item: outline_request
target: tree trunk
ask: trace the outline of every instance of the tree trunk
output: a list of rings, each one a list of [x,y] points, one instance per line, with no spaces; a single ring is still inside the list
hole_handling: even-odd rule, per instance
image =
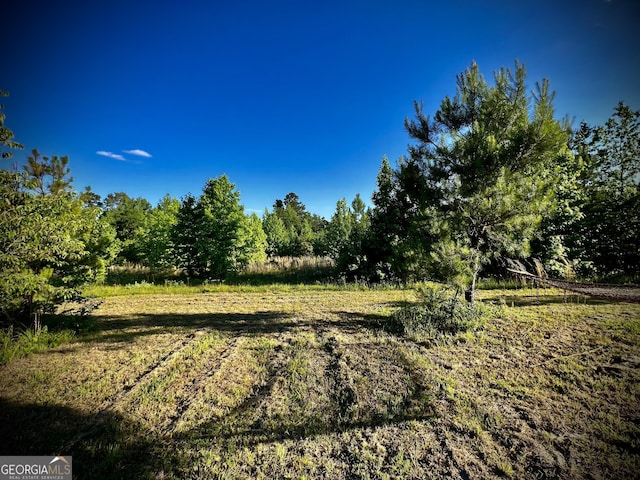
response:
[[[465,292],[465,300],[468,302],[473,304],[475,300],[475,288],[477,273],[474,272],[471,283],[470,283]]]

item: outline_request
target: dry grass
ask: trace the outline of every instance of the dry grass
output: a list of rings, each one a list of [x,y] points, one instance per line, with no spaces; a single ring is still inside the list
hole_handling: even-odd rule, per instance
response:
[[[347,291],[302,287],[120,296],[108,297],[98,311],[97,330],[75,342],[3,365],[0,392],[0,454],[73,454],[75,472],[83,478],[497,478],[634,478],[640,465],[640,306],[599,302],[566,304],[556,291],[480,291],[481,299],[504,305],[480,332],[459,335],[441,343],[421,343],[397,335],[386,319],[399,304],[413,300],[413,293],[396,290]]]

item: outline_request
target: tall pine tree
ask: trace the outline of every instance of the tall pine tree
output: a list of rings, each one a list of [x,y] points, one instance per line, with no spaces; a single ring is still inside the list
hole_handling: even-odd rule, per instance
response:
[[[428,275],[455,282],[464,292],[467,300],[473,303],[476,281],[483,267],[492,259],[501,255],[517,256],[526,254],[529,241],[552,200],[551,187],[555,180],[552,167],[558,157],[568,155],[568,128],[554,118],[553,97],[547,79],[537,85],[533,93],[529,94],[525,83],[526,73],[523,65],[516,63],[514,71],[503,68],[494,74],[494,85],[489,85],[480,73],[477,64],[473,63],[470,68],[457,77],[456,96],[446,97],[432,119],[423,113],[422,104],[415,103],[416,118],[405,122],[408,133],[417,142],[409,148],[410,158],[400,166],[398,177],[416,178],[420,183],[417,195],[408,188],[415,186],[410,181],[400,186],[399,198],[411,200],[407,206],[412,213],[412,225],[419,225],[435,237],[428,256]],[[404,255],[423,256],[420,252],[409,252]]]

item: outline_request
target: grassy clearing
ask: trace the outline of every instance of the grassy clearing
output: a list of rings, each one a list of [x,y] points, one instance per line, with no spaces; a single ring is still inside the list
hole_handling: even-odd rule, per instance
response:
[[[399,306],[415,299],[413,291],[327,288],[319,286],[233,287],[217,285],[206,291],[201,287],[158,287],[150,293],[124,296],[116,286],[98,310],[93,330],[51,350],[16,359],[0,368],[0,454],[73,454],[75,472],[82,478],[533,478],[635,478],[640,463],[640,306],[593,301],[566,304],[561,292],[550,290],[495,290],[478,292],[483,302],[497,305],[478,329],[451,334],[444,341],[399,335],[388,319]]]

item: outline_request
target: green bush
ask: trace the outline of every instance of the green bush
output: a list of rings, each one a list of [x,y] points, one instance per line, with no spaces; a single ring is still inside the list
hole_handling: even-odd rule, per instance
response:
[[[64,343],[70,342],[75,336],[75,331],[66,329],[58,331],[49,331],[45,325],[37,334],[31,329],[16,333],[13,327],[4,330],[0,330],[0,365],[7,363],[16,358],[23,357],[32,353],[44,351]]]
[[[459,333],[472,332],[481,328],[483,322],[482,307],[477,304],[471,304],[445,288],[425,287],[420,292],[420,299],[417,303],[405,306],[394,313],[393,319],[403,333],[409,336],[419,338],[435,338],[445,336],[453,336]]]

